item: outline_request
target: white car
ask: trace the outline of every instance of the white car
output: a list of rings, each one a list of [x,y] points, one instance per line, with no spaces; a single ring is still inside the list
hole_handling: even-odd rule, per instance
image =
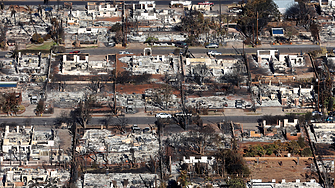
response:
[[[163,119],[172,118],[171,114],[163,113],[159,113],[154,116],[157,118],[162,118]]]
[[[134,54],[127,51],[119,51],[119,54]]]
[[[222,53],[214,50],[212,50],[206,53],[209,55],[216,56],[218,55],[222,55]]]
[[[179,113],[175,113],[176,118],[177,117],[181,117],[186,116],[192,117],[192,115],[193,114],[189,113],[177,112]]]
[[[229,12],[236,13],[242,13],[243,10],[239,8],[233,8],[229,10]]]

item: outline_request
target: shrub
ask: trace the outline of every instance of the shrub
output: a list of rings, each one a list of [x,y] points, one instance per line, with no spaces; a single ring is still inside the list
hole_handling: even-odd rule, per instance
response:
[[[245,186],[244,182],[242,178],[234,178],[230,179],[227,183],[228,184],[230,188],[244,188]]]
[[[311,157],[312,156],[312,152],[310,148],[304,148],[301,152],[301,156],[306,157]]]
[[[271,148],[267,148],[266,151],[266,155],[271,155],[273,153],[273,149]]]
[[[306,145],[303,137],[299,136],[301,137],[299,137],[297,142],[300,147],[300,148],[304,148]]]

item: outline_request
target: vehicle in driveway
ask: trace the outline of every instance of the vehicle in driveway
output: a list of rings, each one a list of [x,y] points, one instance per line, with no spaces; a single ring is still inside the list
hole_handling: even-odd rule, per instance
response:
[[[241,100],[235,100],[235,107],[238,108],[243,108],[243,101]]]
[[[216,43],[211,43],[205,46],[207,48],[217,48],[220,46]]]
[[[218,55],[222,55],[222,53],[214,50],[211,50],[207,52],[208,55],[217,56]]]
[[[323,115],[322,112],[317,111],[313,111],[312,114],[312,116],[316,116],[317,115],[322,116]]]
[[[167,119],[168,118],[172,118],[172,115],[171,114],[163,113],[159,113],[155,115],[156,118]]]

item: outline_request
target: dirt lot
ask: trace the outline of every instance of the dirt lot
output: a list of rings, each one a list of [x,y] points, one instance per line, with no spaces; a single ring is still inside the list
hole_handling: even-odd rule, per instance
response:
[[[283,160],[279,158],[278,160],[260,160],[258,166],[256,160],[246,161],[247,164],[251,172],[250,178],[255,179],[262,179],[263,182],[271,182],[272,179],[276,179],[276,182],[281,182],[283,178],[288,182],[295,182],[297,178],[303,181],[310,181],[310,179],[314,179],[318,180],[318,177],[316,173],[312,173],[310,169],[310,164],[314,161],[310,160],[300,160],[299,165],[297,165],[296,160]],[[283,163],[280,165],[280,161]]]
[[[60,148],[64,150],[64,151],[68,149],[71,149],[71,137],[68,130],[66,129],[57,129],[59,138],[60,138]]]

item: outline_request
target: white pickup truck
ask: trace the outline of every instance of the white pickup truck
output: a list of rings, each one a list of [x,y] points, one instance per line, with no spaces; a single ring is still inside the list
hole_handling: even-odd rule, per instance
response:
[[[192,1],[171,1],[170,3],[170,7],[173,6],[180,5],[187,6],[192,5]]]

